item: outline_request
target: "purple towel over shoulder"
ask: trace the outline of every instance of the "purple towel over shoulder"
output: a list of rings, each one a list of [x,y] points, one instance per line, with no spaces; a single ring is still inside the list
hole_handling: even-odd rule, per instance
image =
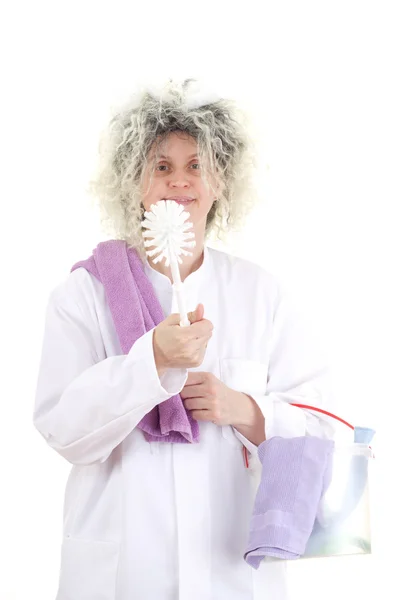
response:
[[[285,559],[299,558],[305,551],[308,540],[312,532],[320,501],[331,480],[332,472],[332,459],[335,441],[309,436],[290,438],[284,438],[276,436],[265,441],[258,447],[258,453],[262,466],[261,482],[257,491],[250,527],[249,541],[244,557],[248,564],[257,570],[262,559],[266,556]]]
[[[93,275],[103,284],[107,300],[123,353],[128,354],[135,341],[166,318],[152,285],[144,270],[144,265],[137,251],[128,247],[124,240],[111,240],[99,243],[92,256],[85,260],[78,262],[72,267],[71,272],[81,266]],[[136,426],[142,430],[147,441],[156,441],[184,443],[199,442],[199,425],[185,408],[180,393],[171,397],[154,408]]]

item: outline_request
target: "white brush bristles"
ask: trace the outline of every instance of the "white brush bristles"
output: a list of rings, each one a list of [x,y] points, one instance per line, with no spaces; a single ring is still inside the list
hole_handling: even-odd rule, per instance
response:
[[[152,251],[146,251],[147,256],[152,257],[153,262],[156,263],[164,259],[167,268],[174,260],[182,264],[181,255],[187,256],[194,254],[184,248],[194,248],[196,243],[193,239],[196,235],[192,232],[187,231],[194,226],[191,222],[186,222],[190,215],[188,212],[184,211],[184,207],[176,202],[171,200],[162,200],[150,206],[150,210],[144,213],[145,218],[142,223],[142,227],[147,230],[142,233],[144,238],[151,238],[144,242],[144,247],[157,246]]]

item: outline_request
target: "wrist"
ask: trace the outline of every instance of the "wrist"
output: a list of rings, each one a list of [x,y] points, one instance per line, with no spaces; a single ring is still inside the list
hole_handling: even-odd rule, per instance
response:
[[[265,419],[263,413],[254,399],[250,396],[244,393],[239,392],[237,402],[240,403],[241,410],[240,415],[235,423],[232,424],[235,429],[255,445],[259,446],[266,439],[265,430]]]
[[[152,343],[154,359],[156,367],[159,377],[160,377],[166,372],[168,368],[163,359],[163,356],[160,350],[157,345],[155,338],[155,330],[153,333]]]
[[[260,420],[264,420],[262,413],[254,399],[245,393],[239,392],[234,392],[238,395],[234,400],[234,405],[237,409],[234,422],[231,424],[237,428],[238,426],[245,427],[254,427]]]

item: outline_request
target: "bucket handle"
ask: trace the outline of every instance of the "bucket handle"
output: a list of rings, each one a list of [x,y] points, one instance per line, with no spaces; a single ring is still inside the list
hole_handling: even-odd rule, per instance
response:
[[[307,409],[319,412],[331,417],[339,421],[354,431],[355,427],[343,419],[323,409],[315,407],[309,405],[294,403],[288,403],[299,408]],[[248,453],[247,449],[243,444],[243,455],[245,467],[249,469],[249,464]]]
[[[331,417],[341,422],[351,429],[354,430],[354,426],[349,423],[343,419],[323,409],[304,404],[290,403],[292,405],[301,408],[308,409],[322,413]]]
[[[354,431],[355,427],[343,419],[323,409],[315,407],[308,405],[293,403],[289,403],[292,405],[301,408],[309,409],[315,411],[320,412],[329,416],[341,422]],[[372,449],[371,445],[367,445],[369,449],[372,450]],[[373,458],[375,458],[374,454],[373,456],[372,454]]]

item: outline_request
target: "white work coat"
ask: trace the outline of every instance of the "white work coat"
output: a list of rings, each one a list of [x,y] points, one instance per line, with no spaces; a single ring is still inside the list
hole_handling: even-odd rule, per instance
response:
[[[285,600],[285,560],[264,561],[256,572],[243,559],[248,538],[250,520],[261,467],[255,447],[233,428],[200,421],[200,444],[148,443],[136,425],[155,406],[181,391],[188,377],[188,369],[170,369],[159,379],[152,348],[153,328],[136,341],[127,355],[123,355],[102,284],[82,267],[77,269],[52,291],[47,307],[43,345],[35,401],[34,424],[50,446],[73,465],[67,482],[64,507],[64,525],[58,600]],[[329,408],[329,393],[326,384],[327,369],[317,347],[276,277],[252,262],[205,246],[203,264],[186,278],[183,286],[189,312],[200,302],[206,307],[204,316],[215,325],[203,363],[195,370],[213,373],[228,386],[252,396],[265,414],[266,438],[278,435],[285,437],[308,435],[331,437],[331,426],[312,413],[288,404],[294,401]],[[171,280],[145,263],[145,269],[166,316],[179,312],[174,300]],[[244,465],[243,443],[251,453],[249,469]]]

